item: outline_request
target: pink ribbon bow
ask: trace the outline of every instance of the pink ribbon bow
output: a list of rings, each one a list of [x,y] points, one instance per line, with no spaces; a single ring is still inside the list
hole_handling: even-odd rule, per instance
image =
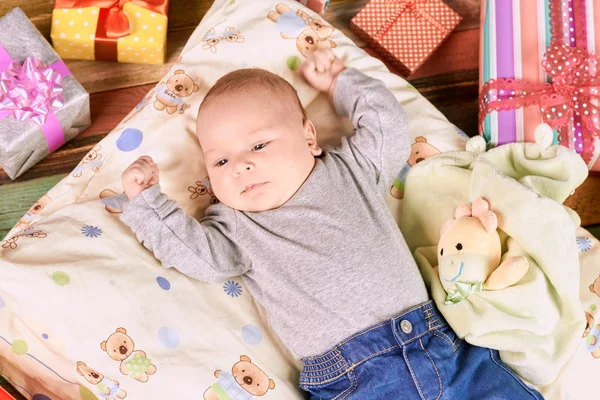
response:
[[[9,117],[22,121],[31,121],[40,126],[47,140],[50,152],[61,146],[64,142],[64,134],[59,122],[54,113],[64,105],[62,93],[63,89],[60,83],[63,77],[71,74],[62,61],[47,66],[40,60],[33,57],[27,57],[22,64],[17,60],[13,60],[0,44],[0,120]]]

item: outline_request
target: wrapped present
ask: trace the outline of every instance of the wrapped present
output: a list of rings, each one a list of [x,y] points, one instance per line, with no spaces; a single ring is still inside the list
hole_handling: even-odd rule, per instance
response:
[[[66,142],[90,126],[90,116],[89,95],[84,89],[70,74],[68,69],[47,41],[19,8],[15,8],[0,19],[0,163],[10,178],[13,180]]]
[[[384,60],[396,68],[403,74],[408,76],[420,67],[450,34],[460,22],[462,18],[440,0],[372,0],[350,21],[350,28],[382,56]]]
[[[168,0],[55,0],[51,34],[53,46],[63,59],[115,61],[126,63],[163,64],[165,60],[166,49]]]
[[[312,10],[318,13],[325,11],[325,10],[328,5],[330,1],[328,0],[296,0]]]
[[[483,0],[482,5],[480,78],[481,82],[479,121],[479,129],[491,147],[512,142],[535,142],[536,131],[553,132],[555,144],[559,143],[576,151],[582,156],[590,169],[600,171],[600,124],[598,120],[600,95],[600,82],[599,59],[594,54],[600,50],[600,3],[595,1],[575,0],[527,0],[503,2],[496,0]]]

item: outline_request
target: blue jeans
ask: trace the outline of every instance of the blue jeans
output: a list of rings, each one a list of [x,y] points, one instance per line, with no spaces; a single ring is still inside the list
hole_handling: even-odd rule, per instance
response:
[[[543,398],[536,390],[528,386],[500,360],[497,351],[471,345],[457,337],[432,302],[428,301],[412,308],[397,317],[361,331],[320,355],[303,359],[303,369],[300,376],[300,387],[309,393],[309,399],[355,399],[449,400],[484,399],[507,400],[534,400]]]

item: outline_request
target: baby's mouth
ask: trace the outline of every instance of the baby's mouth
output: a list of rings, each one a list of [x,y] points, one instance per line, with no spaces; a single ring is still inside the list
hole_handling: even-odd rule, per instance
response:
[[[250,192],[265,185],[266,183],[266,182],[264,183],[259,183],[247,185],[241,193],[241,194],[245,194]]]

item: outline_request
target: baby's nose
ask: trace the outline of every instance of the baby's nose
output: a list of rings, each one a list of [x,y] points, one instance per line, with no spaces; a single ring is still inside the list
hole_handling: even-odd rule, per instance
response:
[[[181,91],[183,90],[183,86],[181,85],[176,85],[175,87],[176,91]]]
[[[253,171],[255,167],[254,164],[253,164],[249,162],[239,162],[236,167],[236,172],[238,173],[249,172]]]
[[[246,375],[243,379],[243,380],[247,385],[251,385],[253,381],[251,377],[247,376]]]

